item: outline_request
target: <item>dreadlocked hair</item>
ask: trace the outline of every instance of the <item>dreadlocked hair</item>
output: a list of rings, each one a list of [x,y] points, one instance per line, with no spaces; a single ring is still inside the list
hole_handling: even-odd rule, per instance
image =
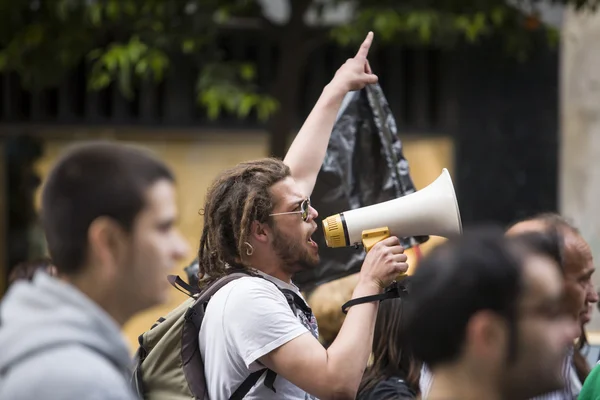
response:
[[[242,260],[242,255],[246,255],[246,242],[250,234],[251,226],[254,221],[269,223],[270,219],[269,215],[274,206],[269,190],[273,185],[291,175],[290,168],[280,160],[273,158],[267,158],[242,163],[223,172],[214,182],[209,189],[206,198],[204,212],[204,225],[200,241],[198,257],[199,261],[199,285],[202,286],[223,276],[232,271],[246,268]]]

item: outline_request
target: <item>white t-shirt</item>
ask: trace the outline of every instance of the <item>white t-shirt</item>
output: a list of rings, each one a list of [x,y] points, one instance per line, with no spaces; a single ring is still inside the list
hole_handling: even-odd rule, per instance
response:
[[[227,400],[231,395],[252,372],[265,368],[257,359],[301,335],[310,332],[318,339],[318,329],[314,315],[307,316],[299,309],[295,316],[284,295],[274,284],[282,288],[292,290],[301,297],[298,287],[261,273],[266,279],[258,277],[243,277],[229,283],[219,290],[212,298],[208,304],[199,335],[200,350],[203,358],[208,392],[211,400]],[[285,399],[310,400],[317,399],[278,375],[274,383],[275,392],[264,385],[264,374],[244,399]]]

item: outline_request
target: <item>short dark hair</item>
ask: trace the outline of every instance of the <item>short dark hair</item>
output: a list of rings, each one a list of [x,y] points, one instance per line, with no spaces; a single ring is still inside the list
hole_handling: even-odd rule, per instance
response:
[[[112,218],[126,230],[130,230],[137,215],[145,206],[146,189],[163,178],[174,183],[174,176],[165,164],[141,148],[114,142],[95,141],[74,146],[61,157],[49,173],[42,193],[42,221],[50,254],[58,273],[71,274],[79,272],[83,267],[87,254],[88,230],[92,222],[99,217],[105,216]]]
[[[523,256],[527,254],[537,254],[553,258],[556,237],[551,237],[542,233],[528,233],[512,238],[505,237],[501,227],[484,226],[465,230],[464,235],[437,246],[422,260],[411,280],[411,299],[406,305],[406,326],[407,338],[416,357],[432,367],[456,360],[459,356],[465,339],[466,327],[470,318],[477,312],[483,310],[493,311],[507,320],[510,329],[509,360],[514,357],[517,342],[516,319],[518,303],[521,297],[523,286],[522,274]]]

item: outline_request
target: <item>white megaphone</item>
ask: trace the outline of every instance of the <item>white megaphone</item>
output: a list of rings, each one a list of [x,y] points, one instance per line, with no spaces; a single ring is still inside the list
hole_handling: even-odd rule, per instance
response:
[[[347,211],[330,216],[323,220],[323,230],[327,246],[331,248],[362,245],[367,252],[378,242],[390,236],[407,237],[429,235],[447,237],[462,234],[462,224],[457,200],[449,172],[444,168],[440,176],[428,186],[409,195],[377,204]]]

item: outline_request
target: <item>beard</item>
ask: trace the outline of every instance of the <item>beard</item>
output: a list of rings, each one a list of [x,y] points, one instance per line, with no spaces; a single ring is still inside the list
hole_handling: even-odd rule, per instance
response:
[[[318,253],[316,256],[307,250],[307,242],[303,237],[302,241],[285,234],[282,230],[275,229],[275,232],[273,244],[274,251],[283,262],[285,268],[290,270],[290,272],[295,272],[312,269],[316,268],[319,264],[320,259]]]

